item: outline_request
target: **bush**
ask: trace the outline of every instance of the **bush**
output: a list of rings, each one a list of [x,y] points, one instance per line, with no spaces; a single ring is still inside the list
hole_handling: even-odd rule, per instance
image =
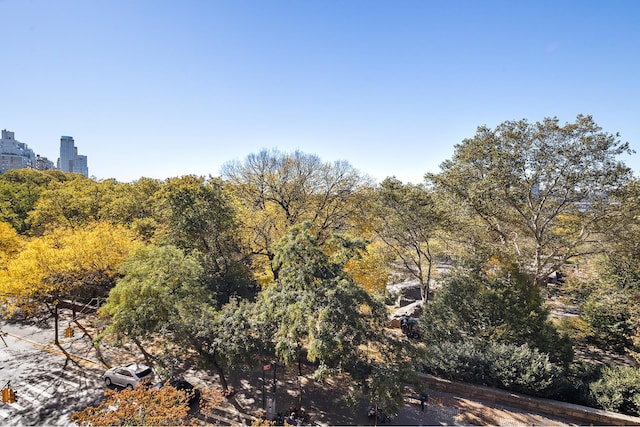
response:
[[[635,318],[636,314],[635,305],[629,295],[610,286],[603,286],[591,294],[582,306],[582,316],[592,329],[595,341],[602,346],[609,347],[621,352],[632,346],[632,340],[635,330]]]
[[[435,300],[424,306],[420,321],[421,334],[426,344],[439,343],[443,341],[460,342],[472,341],[487,343],[502,343],[516,345],[528,344],[530,348],[536,348],[547,354],[554,363],[558,363],[567,368],[574,357],[570,340],[559,334],[552,323],[548,320],[548,310],[544,305],[539,288],[532,285],[527,275],[521,273],[515,265],[508,265],[488,275],[483,269],[455,270],[443,282],[442,288],[436,293]]]
[[[566,385],[566,380],[558,368],[549,361],[548,355],[531,348],[527,344],[519,346],[510,344],[489,344],[485,346],[479,346],[469,342],[444,342],[439,344],[428,346],[423,361],[425,371],[429,373],[449,379],[489,386],[536,396],[551,397],[559,390]]]
[[[590,385],[590,396],[595,406],[607,410],[634,416],[640,415],[640,369],[625,367],[605,367],[602,372],[602,378]]]

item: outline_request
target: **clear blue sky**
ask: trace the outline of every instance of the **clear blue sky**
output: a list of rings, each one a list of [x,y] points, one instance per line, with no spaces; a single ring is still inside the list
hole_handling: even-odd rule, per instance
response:
[[[90,176],[131,181],[143,176],[162,178],[187,174],[219,175],[220,165],[266,148],[317,154],[325,161],[344,160],[377,180],[394,175],[402,181],[419,182],[425,172],[438,172],[440,163],[453,155],[453,145],[474,134],[478,125],[495,126],[505,120],[527,118],[531,123],[555,115],[563,122],[573,121],[577,114],[591,114],[606,132],[617,133],[640,153],[640,1],[518,1],[300,0],[296,1],[244,0],[0,0],[1,31],[0,36],[0,128],[14,131],[18,140],[55,161],[59,155],[59,136],[73,135],[80,154],[88,155]],[[623,158],[638,176],[640,154]]]

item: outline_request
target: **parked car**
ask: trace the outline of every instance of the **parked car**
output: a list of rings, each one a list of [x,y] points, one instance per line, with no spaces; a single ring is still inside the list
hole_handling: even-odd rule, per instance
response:
[[[153,370],[147,366],[140,364],[134,364],[136,363],[125,366],[119,366],[110,368],[104,373],[103,378],[107,386],[112,385],[112,384],[124,387],[133,388],[143,381],[150,381],[153,377]]]

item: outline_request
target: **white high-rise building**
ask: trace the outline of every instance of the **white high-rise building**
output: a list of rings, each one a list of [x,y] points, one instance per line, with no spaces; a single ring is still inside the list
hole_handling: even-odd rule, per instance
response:
[[[87,156],[83,155],[78,155],[77,151],[77,147],[75,147],[74,140],[71,136],[62,136],[60,140],[60,157],[58,160],[58,169],[64,172],[69,172],[80,173],[88,177],[88,171]]]
[[[10,169],[33,168],[35,167],[36,159],[35,153],[24,143],[15,140],[15,133],[6,130],[2,130],[0,142],[0,173],[3,173]]]

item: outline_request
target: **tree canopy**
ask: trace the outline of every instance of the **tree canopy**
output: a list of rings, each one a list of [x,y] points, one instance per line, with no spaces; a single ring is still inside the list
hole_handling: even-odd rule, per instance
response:
[[[282,153],[276,150],[264,150],[256,154],[249,155],[244,162],[230,162],[224,165],[221,175],[231,184],[230,188],[236,197],[241,208],[241,213],[244,241],[253,260],[260,265],[266,265],[275,280],[279,269],[273,265],[275,243],[284,236],[290,227],[306,221],[311,224],[317,239],[322,242],[336,231],[345,229],[349,221],[358,211],[357,202],[360,190],[370,183],[345,161],[330,163],[323,163],[319,157],[297,151],[290,154]]]
[[[475,136],[456,146],[453,159],[443,162],[441,174],[429,174],[426,178],[470,208],[502,243],[502,250],[510,252],[532,276],[537,283],[545,283],[547,275],[560,268],[570,259],[598,251],[602,226],[614,224],[612,220],[619,212],[616,197],[631,177],[631,172],[618,157],[630,151],[628,144],[620,141],[618,136],[603,132],[590,116],[579,115],[574,123],[560,125],[557,118],[550,118],[531,124],[525,120],[504,122],[494,129],[479,127]]]

